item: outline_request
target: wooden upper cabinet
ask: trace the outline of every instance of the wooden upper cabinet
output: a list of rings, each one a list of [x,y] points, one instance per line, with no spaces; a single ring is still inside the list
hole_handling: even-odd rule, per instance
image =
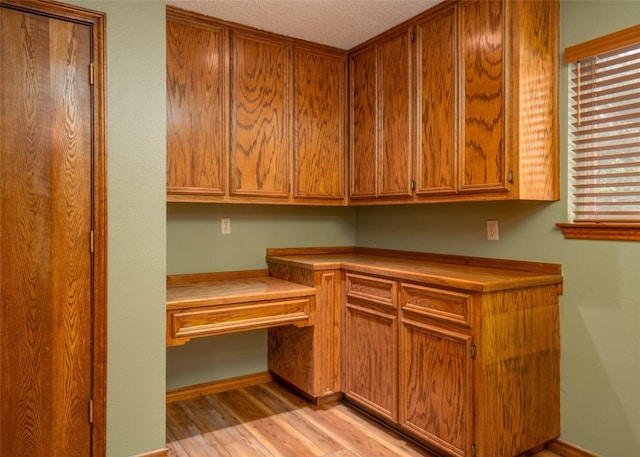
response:
[[[350,169],[350,198],[355,199],[376,197],[377,175],[377,119],[378,103],[376,91],[377,85],[376,64],[377,58],[376,46],[372,45],[349,56],[350,72],[350,122],[351,126]]]
[[[559,3],[555,1],[514,2],[493,0],[479,2],[466,0],[459,3],[460,73],[462,105],[459,178],[459,192],[480,193],[486,198],[557,200],[559,196],[558,116],[557,112],[559,19]]]
[[[221,195],[225,194],[226,146],[226,80],[227,68],[225,62],[226,32],[220,27],[200,21],[191,16],[172,9],[167,10],[167,188],[168,194],[184,194],[197,193],[209,195]]]
[[[345,151],[346,54],[296,47],[294,51],[294,152],[293,195],[294,199],[314,199],[343,200],[345,196]]]
[[[411,196],[412,178],[411,172],[412,164],[412,117],[413,97],[412,74],[412,30],[405,30],[398,34],[390,37],[379,44],[378,57],[380,112],[379,173],[379,196]]]
[[[507,72],[505,54],[505,3],[498,0],[462,2],[460,6],[461,42],[461,78],[463,93],[463,137],[460,154],[460,191],[507,191],[508,164],[505,147],[506,132],[505,127],[506,82]]]
[[[457,161],[456,127],[457,111],[457,80],[456,61],[457,57],[456,4],[452,3],[446,8],[438,11],[416,25],[416,119],[418,128],[416,130],[416,195],[428,197],[435,194],[451,194],[457,190],[457,175],[456,171]]]
[[[412,111],[413,107],[412,70],[412,39],[410,30],[403,30],[350,55],[350,78],[351,142],[352,148],[351,152],[350,197],[354,199],[373,199],[377,197],[410,198],[412,191]]]
[[[290,48],[288,44],[266,39],[244,32],[232,31],[230,45],[231,69],[230,73],[231,105],[230,196],[248,196],[289,198],[291,177],[289,153],[291,67],[289,57]]]

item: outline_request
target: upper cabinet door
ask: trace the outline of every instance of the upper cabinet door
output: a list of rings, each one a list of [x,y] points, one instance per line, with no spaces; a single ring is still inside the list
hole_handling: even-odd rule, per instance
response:
[[[460,1],[460,29],[462,101],[463,107],[462,130],[459,173],[460,191],[482,192],[507,190],[507,169],[505,117],[506,94],[505,89],[506,76],[505,55],[505,2],[498,0]]]
[[[416,83],[417,114],[416,157],[416,195],[451,194],[457,190],[456,175],[457,147],[456,143],[457,97],[457,78],[456,61],[457,55],[456,4],[452,3],[446,8],[430,16],[416,25],[416,68],[417,74]]]
[[[187,20],[169,10],[167,16],[167,188],[168,194],[192,194],[221,195],[225,194],[226,144],[226,100],[225,81],[227,71],[225,65],[226,33],[221,27]]]
[[[350,55],[350,126],[350,199],[368,198],[372,199],[376,197],[377,171],[377,129],[378,103],[376,90],[377,84],[376,62],[377,58],[376,46],[372,45]]]
[[[248,33],[231,31],[231,60],[230,85],[231,89],[230,162],[230,196],[254,196],[276,198],[288,198],[290,193],[290,176],[291,170],[289,158],[290,139],[290,62],[289,58],[290,46],[285,43],[270,41]]]
[[[335,54],[296,47],[294,54],[294,198],[341,200],[345,198],[345,106],[346,54]]]
[[[382,197],[389,196],[405,196],[410,197],[412,192],[412,117],[413,102],[412,77],[412,47],[411,30],[406,30],[385,40],[378,45],[378,82],[380,119],[379,134],[378,178],[379,182],[378,195]]]

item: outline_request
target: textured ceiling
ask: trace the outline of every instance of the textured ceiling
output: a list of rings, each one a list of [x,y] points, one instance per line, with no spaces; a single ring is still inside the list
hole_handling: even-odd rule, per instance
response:
[[[167,0],[167,4],[221,19],[238,23],[264,30],[331,46],[343,49],[349,49],[439,3],[443,0]]]

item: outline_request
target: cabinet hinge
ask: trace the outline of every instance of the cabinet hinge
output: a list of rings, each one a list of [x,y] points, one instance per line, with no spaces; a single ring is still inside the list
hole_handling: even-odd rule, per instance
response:
[[[414,31],[412,31],[411,36],[411,41],[414,42],[416,41],[416,32]]]
[[[514,182],[514,177],[513,170],[510,170],[508,174],[508,182],[511,184],[515,183]]]
[[[476,457],[477,455],[477,445],[478,444],[474,443],[471,448],[471,455],[472,457]]]
[[[415,180],[411,180],[411,190],[414,191],[415,191],[416,187],[416,183]]]
[[[94,230],[90,231],[90,253],[94,253]]]
[[[476,359],[477,351],[477,347],[474,343],[473,345],[472,343],[470,353],[471,359]]]
[[[94,85],[94,65],[95,64],[91,63],[89,65],[89,83],[90,85]]]
[[[93,418],[94,404],[92,398],[89,402],[89,423],[93,424]]]

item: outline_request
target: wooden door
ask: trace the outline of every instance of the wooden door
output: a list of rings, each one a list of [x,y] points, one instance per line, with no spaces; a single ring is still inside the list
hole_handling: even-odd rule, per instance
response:
[[[448,455],[464,457],[470,455],[472,434],[472,408],[473,400],[471,396],[472,376],[471,361],[471,336],[462,333],[454,332],[431,325],[402,319],[402,365],[401,369],[402,385],[400,424],[404,429],[416,435],[432,446],[443,451]]]
[[[417,109],[416,190],[417,195],[451,194],[456,192],[456,155],[457,151],[456,138],[457,101],[456,38],[456,3],[452,4],[430,16],[416,26],[417,88]]]
[[[231,146],[230,195],[235,196],[250,196],[285,199],[289,197],[291,177],[290,154],[290,67],[290,45],[251,34],[233,31],[231,35],[231,80]]]
[[[92,359],[94,311],[92,304],[93,271],[100,272],[92,256],[92,223],[104,215],[94,214],[92,192],[102,199],[102,190],[93,189],[92,170],[102,170],[101,156],[94,150],[93,125],[99,124],[92,104],[94,88],[90,87],[90,67],[95,36],[92,26],[82,23],[87,16],[74,13],[72,21],[60,19],[68,12],[61,6],[34,5],[47,13],[54,12],[57,18],[20,9],[4,2],[0,7],[0,369],[0,455],[15,457],[50,457],[89,456],[92,451],[92,426],[90,422],[92,383],[96,379]],[[99,341],[95,350],[105,350]]]
[[[167,188],[168,194],[224,195],[226,190],[225,176],[226,170],[227,105],[226,80],[226,31],[221,27],[193,19],[188,13],[168,8],[167,13]]]
[[[297,47],[294,52],[294,199],[306,199],[327,200],[337,203],[345,197],[345,143],[344,139],[345,121],[345,104],[346,54],[334,54]]]

